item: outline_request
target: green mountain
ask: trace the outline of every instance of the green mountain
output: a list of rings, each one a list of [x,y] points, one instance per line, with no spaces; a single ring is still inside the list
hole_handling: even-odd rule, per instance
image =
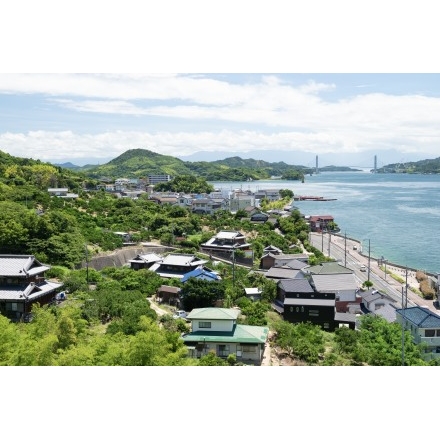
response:
[[[87,176],[93,178],[119,178],[123,177],[132,178],[145,177],[150,174],[168,174],[172,176],[185,175],[191,175],[204,178],[209,181],[227,180],[231,181],[268,179],[272,176],[280,176],[284,174],[290,178],[302,179],[305,173],[311,171],[305,167],[289,165],[283,162],[273,163],[251,159],[243,159],[239,157],[232,157],[227,159],[210,162],[186,162],[171,156],[163,155],[143,149],[133,149],[127,151],[118,157],[105,164],[81,170]]]
[[[414,162],[398,163],[393,163],[377,169],[377,173],[405,173],[428,174],[440,174],[440,157],[433,159],[426,159]]]
[[[143,149],[131,149],[106,164],[96,166],[91,168],[83,169],[84,174],[90,177],[95,178],[107,177],[112,178],[120,178],[124,177],[131,178],[140,178],[145,177],[149,174],[168,174],[174,176],[184,174],[191,174],[191,170],[186,165],[183,161],[174,157],[159,154]]]

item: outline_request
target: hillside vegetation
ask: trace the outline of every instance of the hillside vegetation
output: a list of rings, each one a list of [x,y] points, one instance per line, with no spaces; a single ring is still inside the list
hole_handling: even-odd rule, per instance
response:
[[[106,164],[93,167],[87,166],[76,170],[89,177],[97,179],[105,177],[113,179],[125,177],[130,178],[145,178],[150,174],[168,174],[174,177],[180,175],[191,175],[204,178],[209,181],[223,180],[232,181],[240,181],[269,179],[273,176],[283,176],[287,179],[302,180],[305,174],[312,171],[306,167],[289,165],[283,162],[273,163],[258,160],[236,157],[210,162],[186,162],[171,156],[163,155],[143,149],[131,149]]]
[[[427,159],[419,161],[414,162],[398,163],[389,164],[377,170],[378,173],[406,173],[429,174],[440,174],[440,157],[433,159]]]

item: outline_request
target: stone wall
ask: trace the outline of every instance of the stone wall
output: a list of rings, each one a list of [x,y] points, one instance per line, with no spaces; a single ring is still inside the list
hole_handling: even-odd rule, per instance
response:
[[[92,257],[88,263],[88,267],[99,271],[106,267],[121,267],[129,263],[127,262],[134,258],[139,254],[155,253],[159,255],[173,250],[173,248],[165,246],[138,246],[136,247],[128,247],[114,251],[113,253],[106,255],[99,255]],[[87,263],[82,262],[80,267],[85,268]]]

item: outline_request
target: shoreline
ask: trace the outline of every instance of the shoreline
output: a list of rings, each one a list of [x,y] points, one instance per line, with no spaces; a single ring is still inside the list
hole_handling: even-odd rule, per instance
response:
[[[363,264],[368,265],[368,259],[370,259],[370,270],[378,276],[390,286],[395,288],[397,292],[403,290],[406,281],[408,287],[407,292],[407,297],[412,303],[429,309],[438,315],[439,314],[438,303],[438,297],[436,292],[433,299],[424,299],[418,292],[420,292],[420,284],[416,277],[417,269],[412,268],[388,261],[386,266],[388,277],[378,264],[378,259],[364,254],[361,250],[361,242],[354,238],[336,233],[331,235],[334,237],[334,244],[342,249],[346,246],[348,254]],[[406,280],[402,283],[392,277],[391,274]],[[437,275],[424,272],[429,276],[437,279]],[[353,250],[353,245],[357,246],[358,250]],[[413,291],[414,288],[417,292]]]

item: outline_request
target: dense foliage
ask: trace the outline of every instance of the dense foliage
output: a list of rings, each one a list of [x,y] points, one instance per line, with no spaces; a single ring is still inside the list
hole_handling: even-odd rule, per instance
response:
[[[309,227],[297,209],[286,217],[271,216],[272,221],[261,224],[252,223],[244,210],[234,214],[221,210],[211,215],[196,215],[184,207],[155,204],[145,196],[135,200],[115,197],[103,191],[89,190],[98,183],[84,174],[28,159],[18,159],[0,151],[0,252],[7,254],[34,254],[41,262],[53,265],[48,275],[60,279],[69,293],[68,301],[56,307],[34,307],[32,322],[13,324],[0,315],[0,365],[236,365],[236,360],[231,357],[224,361],[210,352],[199,361],[187,359],[187,350],[179,335],[187,330],[185,321],[158,317],[147,301],[161,284],[175,285],[179,281],[162,279],[152,271],[110,267],[101,270],[77,269],[81,263],[99,253],[122,248],[122,239],[114,232],[125,231],[130,233],[134,242],[153,239],[179,246],[181,252],[197,254],[200,246],[220,230],[229,229],[243,231],[251,245],[255,270],[235,264],[207,262],[207,266],[222,276],[219,282],[190,279],[182,287],[183,308],[208,307],[219,303],[226,307],[239,306],[242,312],[238,322],[250,325],[271,325],[276,334],[276,344],[290,356],[310,365],[400,365],[402,361],[401,330],[399,326],[368,315],[362,318],[359,331],[340,328],[331,335],[308,323],[294,325],[283,321],[274,324],[269,321],[270,305],[276,295],[276,283],[263,276],[257,269],[265,246],[274,245],[286,253],[302,253],[304,249],[313,253],[308,260],[312,265],[328,259],[309,244]],[[258,178],[263,172],[292,172],[281,163],[278,168],[269,170],[264,162],[232,158],[228,163],[218,163],[212,168],[199,163],[195,164],[201,174],[220,169],[219,180],[238,172],[243,178]],[[109,174],[129,171],[139,157],[139,151],[144,155],[146,166],[166,158],[143,150],[131,150],[113,162],[110,168],[101,169]],[[180,173],[170,184],[170,190],[188,192],[210,192],[212,188],[203,177],[191,175],[179,167]],[[410,333],[406,332],[404,340],[405,365],[426,365],[421,356],[423,347],[412,344]],[[48,186],[66,187],[77,192],[80,197],[73,199],[50,197],[47,191]],[[250,301],[245,294],[245,287],[258,287],[261,291],[261,301]],[[280,208],[294,195],[289,190],[281,190]],[[262,206],[267,209],[278,208],[277,204],[263,200]],[[172,174],[175,170],[159,168],[151,172]],[[187,166],[176,159],[178,166]]]

